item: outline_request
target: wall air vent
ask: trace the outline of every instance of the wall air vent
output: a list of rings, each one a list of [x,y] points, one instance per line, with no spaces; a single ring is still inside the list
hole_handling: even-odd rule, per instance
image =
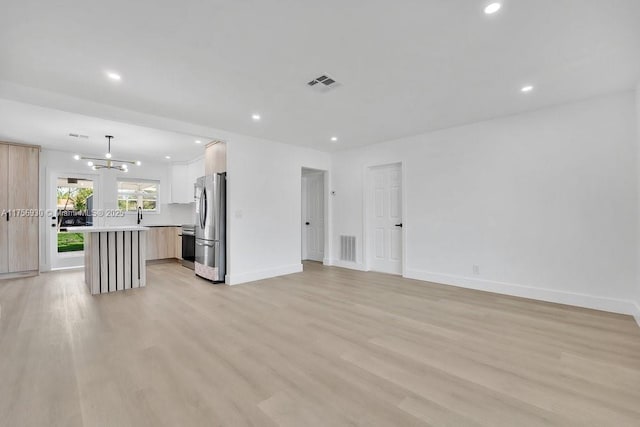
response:
[[[356,236],[350,236],[340,235],[340,260],[343,261],[356,262]]]
[[[326,92],[337,87],[341,85],[333,78],[325,74],[324,74],[308,82],[307,85],[316,91],[321,92]]]

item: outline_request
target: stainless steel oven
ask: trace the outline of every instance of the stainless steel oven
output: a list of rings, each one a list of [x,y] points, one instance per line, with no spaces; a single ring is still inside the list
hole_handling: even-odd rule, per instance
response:
[[[194,263],[195,261],[195,225],[182,225],[182,265],[193,270],[195,267]]]

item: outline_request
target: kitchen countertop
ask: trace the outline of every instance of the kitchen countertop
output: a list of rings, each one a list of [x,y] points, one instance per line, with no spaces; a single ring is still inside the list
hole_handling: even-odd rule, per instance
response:
[[[122,231],[145,231],[150,228],[146,226],[132,225],[128,225],[126,226],[87,226],[73,227],[73,231],[82,232],[99,232]]]

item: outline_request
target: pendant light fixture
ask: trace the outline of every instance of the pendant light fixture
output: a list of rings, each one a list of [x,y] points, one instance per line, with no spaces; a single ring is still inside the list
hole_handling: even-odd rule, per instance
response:
[[[112,169],[124,172],[128,172],[128,165],[134,165],[141,166],[141,161],[121,160],[113,159],[111,152],[111,141],[114,137],[110,135],[105,135],[108,141],[108,150],[104,158],[99,158],[76,155],[74,157],[75,160],[88,160],[87,165],[94,170],[105,169]]]

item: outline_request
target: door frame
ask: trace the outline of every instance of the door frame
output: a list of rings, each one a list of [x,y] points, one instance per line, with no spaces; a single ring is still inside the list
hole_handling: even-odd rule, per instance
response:
[[[406,239],[408,219],[407,209],[406,184],[406,173],[405,162],[399,160],[389,162],[368,164],[364,166],[363,175],[363,203],[362,210],[363,214],[362,231],[362,239],[363,267],[365,271],[371,271],[371,262],[370,258],[371,250],[370,245],[371,243],[368,238],[369,224],[369,217],[368,208],[371,201],[372,177],[373,176],[372,169],[382,167],[398,165],[400,167],[401,183],[401,196],[402,222],[403,226],[401,232],[402,239],[401,246],[402,250],[401,263],[401,276],[406,278],[406,266],[407,246]]]
[[[45,197],[45,205],[48,213],[44,219],[45,223],[43,229],[46,230],[45,237],[45,249],[44,254],[46,257],[45,270],[54,270],[70,268],[80,268],[84,263],[84,251],[63,257],[68,259],[67,265],[54,266],[54,258],[57,258],[57,233],[54,240],[51,228],[51,217],[57,213],[57,199],[54,199],[57,192],[57,179],[60,177],[76,177],[80,178],[91,179],[93,183],[94,197],[94,203],[93,210],[99,210],[102,206],[102,190],[101,175],[97,173],[75,172],[66,170],[47,170],[47,179]],[[77,265],[78,259],[82,259],[81,265]]]
[[[322,175],[323,187],[323,208],[324,226],[323,241],[324,245],[323,252],[323,258],[322,263],[325,265],[330,265],[330,252],[331,248],[330,241],[330,235],[331,229],[329,221],[330,203],[329,193],[328,189],[330,188],[329,174],[328,170],[319,169],[311,167],[302,166],[300,170],[300,177],[299,181],[300,185],[300,196],[299,203],[300,213],[298,216],[300,222],[298,228],[300,235],[299,243],[301,261],[302,261],[303,249],[302,216],[302,188],[303,170],[314,171]]]

